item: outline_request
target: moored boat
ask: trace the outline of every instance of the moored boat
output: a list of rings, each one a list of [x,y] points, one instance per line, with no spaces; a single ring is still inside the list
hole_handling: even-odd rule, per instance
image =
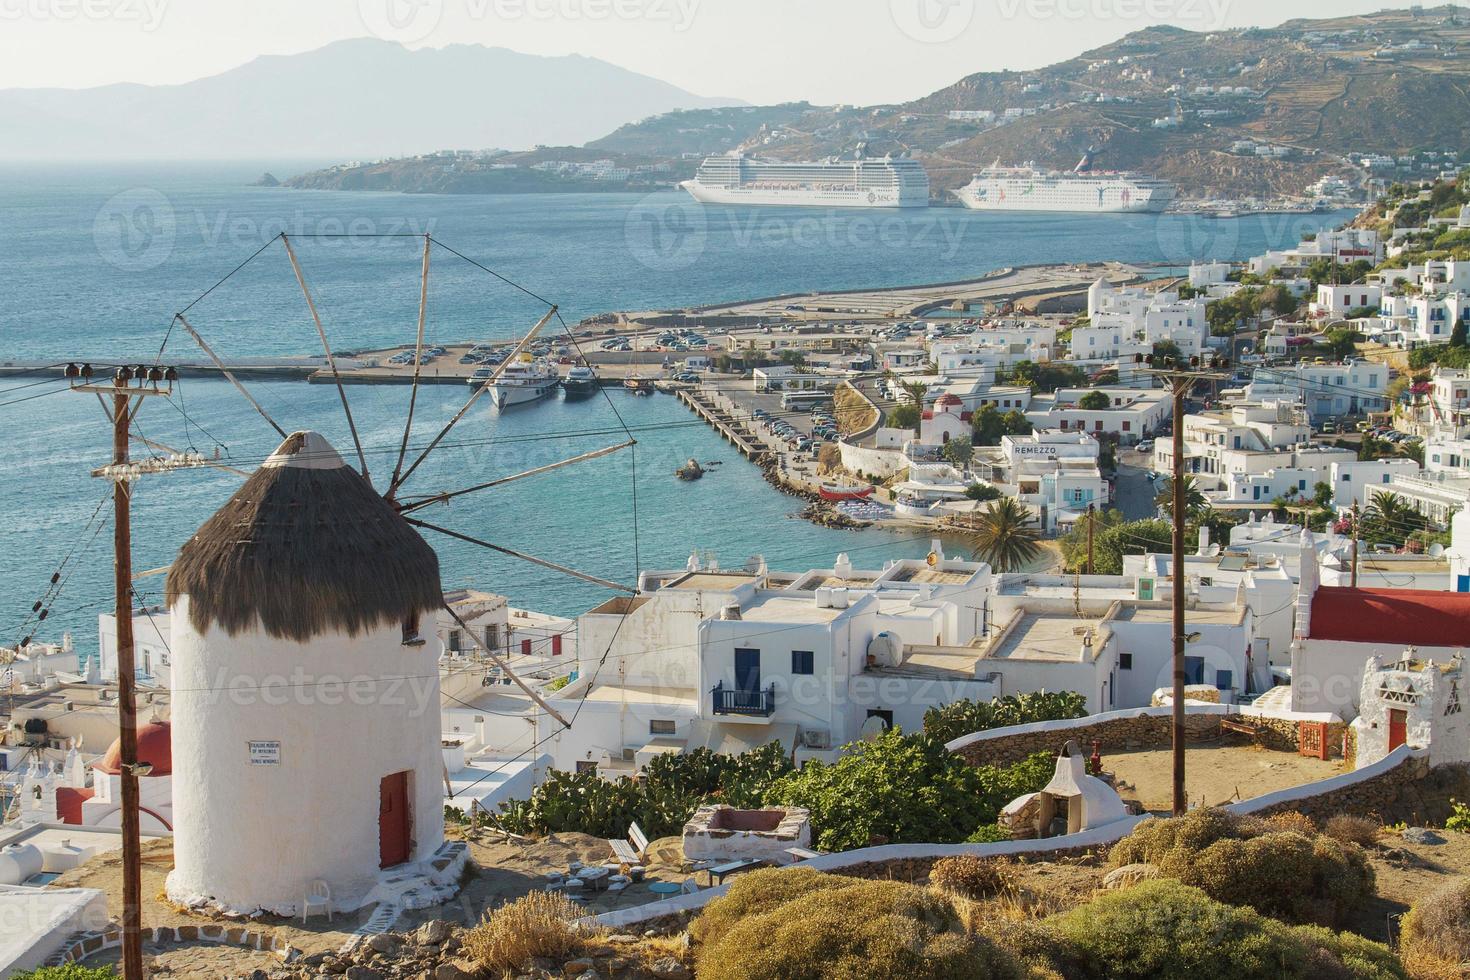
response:
[[[854,500],[870,496],[873,492],[873,487],[868,485],[858,486],[824,484],[819,487],[819,495],[825,500],[831,501]]]
[[[579,365],[571,368],[561,383],[564,395],[568,400],[579,399],[589,397],[597,391],[598,387],[597,377],[590,367]]]

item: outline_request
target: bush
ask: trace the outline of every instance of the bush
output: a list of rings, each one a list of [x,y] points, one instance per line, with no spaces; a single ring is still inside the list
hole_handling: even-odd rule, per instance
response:
[[[1308,817],[1296,811],[1287,811],[1266,817],[1266,821],[1272,829],[1280,831],[1291,831],[1307,835],[1317,834],[1318,829],[1313,821]]]
[[[929,977],[950,980],[1020,980],[1021,972],[1016,960],[985,937],[966,933],[952,905],[940,896],[898,881],[856,881],[837,888],[820,888],[738,919],[716,940],[699,948],[696,973],[703,980],[824,980],[837,976],[849,980],[887,980],[898,977]],[[714,913],[731,895],[713,901],[704,915]]]
[[[905,736],[895,728],[868,742],[853,743],[834,764],[810,761],[772,786],[765,803],[808,808],[813,839],[819,849],[835,852],[878,843],[959,843],[983,824],[994,823],[1002,806],[1019,796],[1041,789],[1054,773],[1054,760],[1045,752],[1008,767],[973,766],[944,749],[943,742],[926,734]]]
[[[1010,832],[996,823],[987,823],[980,826],[965,839],[965,843],[993,843],[1012,840]]]
[[[1070,958],[1057,965],[1064,975],[1112,980],[1165,977],[1195,980],[1280,980],[1285,977],[1306,980],[1398,980],[1405,975],[1389,949],[1357,938],[1313,927],[1291,927],[1247,909],[1216,902],[1198,890],[1170,880],[1151,880],[1119,892],[1112,892],[1045,922],[1065,945],[1051,955]]]
[[[533,891],[488,913],[486,918],[464,935],[463,946],[470,957],[482,968],[493,972],[510,973],[525,967],[532,958],[545,957],[560,960],[571,958],[583,948],[584,938],[574,925],[575,921],[585,915],[585,911],[561,894]]]
[[[1470,956],[1470,880],[1462,877],[1448,884],[1413,906],[1401,921],[1400,950],[1409,973],[1418,980],[1457,980],[1465,975],[1464,964]]]
[[[1375,844],[1382,832],[1382,826],[1378,821],[1367,817],[1348,814],[1335,814],[1324,823],[1322,833],[1341,842],[1354,844],[1365,847]]]
[[[1162,875],[1201,889],[1213,899],[1252,908],[1287,921],[1337,925],[1374,895],[1374,871],[1359,847],[1320,835],[1276,830],[1269,822],[1208,807],[1175,819],[1146,820],[1111,850],[1110,861],[1114,866],[1144,862],[1157,865]]]
[[[965,735],[997,728],[1036,722],[1081,718],[1087,714],[1085,696],[1071,691],[1053,692],[1040,691],[1019,695],[1008,695],[986,701],[965,699],[926,710],[923,720],[923,732],[942,742],[948,742]]]
[[[1014,889],[1015,883],[1011,862],[1005,859],[985,858],[973,855],[958,855],[938,859],[931,870],[930,881],[937,888],[972,899],[986,898]]]
[[[1470,805],[1451,798],[1452,812],[1445,822],[1446,830],[1465,833],[1470,833]]]
[[[707,945],[717,941],[741,920],[763,914],[812,892],[850,887],[866,880],[837,874],[826,874],[810,868],[797,866],[788,868],[767,868],[747,872],[734,879],[725,895],[709,904],[693,923],[689,932],[695,941]]]
[[[118,975],[113,966],[87,967],[77,964],[67,964],[59,966],[41,967],[31,971],[21,971],[11,975],[11,980],[114,980]]]

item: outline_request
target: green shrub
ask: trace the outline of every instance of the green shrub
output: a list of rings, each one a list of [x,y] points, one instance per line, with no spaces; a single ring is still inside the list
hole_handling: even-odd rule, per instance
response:
[[[938,978],[952,980],[1020,980],[1022,970],[1012,956],[984,937],[967,933],[949,901],[923,889],[897,881],[859,881],[839,888],[815,890],[738,919],[714,941],[701,946],[697,958],[697,975],[703,980],[890,980],[894,978]],[[711,903],[705,914],[715,910],[728,896]]]
[[[1448,980],[1465,976],[1466,965],[1470,958],[1470,879],[1462,877],[1451,882],[1414,905],[1401,921],[1400,951],[1410,974],[1418,980]]]
[[[77,964],[67,964],[61,966],[41,967],[31,971],[18,972],[11,975],[12,980],[114,980],[118,975],[113,966],[87,967]]]
[[[1005,859],[985,858],[973,855],[955,855],[937,860],[931,870],[930,881],[937,888],[972,899],[981,899],[1014,889],[1015,883],[1011,862]]]
[[[1196,810],[1179,819],[1147,819],[1111,850],[1110,861],[1114,866],[1143,862],[1157,865],[1162,875],[1200,889],[1216,900],[1249,907],[1287,921],[1337,926],[1374,895],[1375,877],[1371,866],[1358,846],[1321,835],[1276,830],[1272,823],[1214,808]]]
[[[1018,695],[1008,695],[986,701],[965,699],[926,710],[923,720],[923,729],[926,734],[946,743],[962,736],[1001,727],[1039,722],[1081,718],[1087,714],[1085,696],[1075,692],[1051,692],[1041,691]]]
[[[1448,830],[1465,833],[1470,833],[1470,806],[1465,803],[1452,799],[1452,813],[1446,821],[1445,828]]]
[[[1173,881],[1158,879],[1105,895],[1044,923],[1061,941],[1049,954],[1065,961],[1056,965],[1065,976],[1114,980],[1177,978],[1204,980],[1403,980],[1403,969],[1388,949],[1361,939],[1314,927],[1291,927],[1247,909],[1216,902],[1202,892]]]
[[[973,766],[944,749],[944,743],[926,733],[905,736],[895,728],[868,742],[853,743],[834,764],[812,761],[775,783],[766,797],[767,804],[805,807],[809,810],[813,839],[818,848],[835,852],[880,843],[959,843],[981,825],[995,822],[1001,808],[1018,796],[1041,789],[1054,773],[1054,761],[1049,753],[1040,753],[1009,767]]]
[[[1316,824],[1308,817],[1297,811],[1286,811],[1268,816],[1265,821],[1275,830],[1284,831],[1293,831],[1307,835],[1316,834],[1318,830]]]
[[[993,843],[1012,840],[1010,832],[996,823],[987,823],[981,825],[965,839],[965,843]]]

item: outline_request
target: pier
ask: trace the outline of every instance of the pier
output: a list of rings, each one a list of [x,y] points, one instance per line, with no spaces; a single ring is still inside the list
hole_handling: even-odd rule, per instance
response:
[[[742,423],[735,420],[734,417],[707,404],[700,390],[692,387],[680,387],[676,392],[677,397],[687,406],[708,423],[747,458],[752,458],[767,451]]]

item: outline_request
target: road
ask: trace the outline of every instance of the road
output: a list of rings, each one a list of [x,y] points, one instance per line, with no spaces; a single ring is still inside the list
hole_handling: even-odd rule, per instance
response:
[[[1139,453],[1131,449],[1119,449],[1117,456],[1116,498],[1113,505],[1124,515],[1126,520],[1140,520],[1157,516],[1157,508],[1154,501],[1157,491],[1154,483],[1148,479],[1150,471],[1148,454]]]

